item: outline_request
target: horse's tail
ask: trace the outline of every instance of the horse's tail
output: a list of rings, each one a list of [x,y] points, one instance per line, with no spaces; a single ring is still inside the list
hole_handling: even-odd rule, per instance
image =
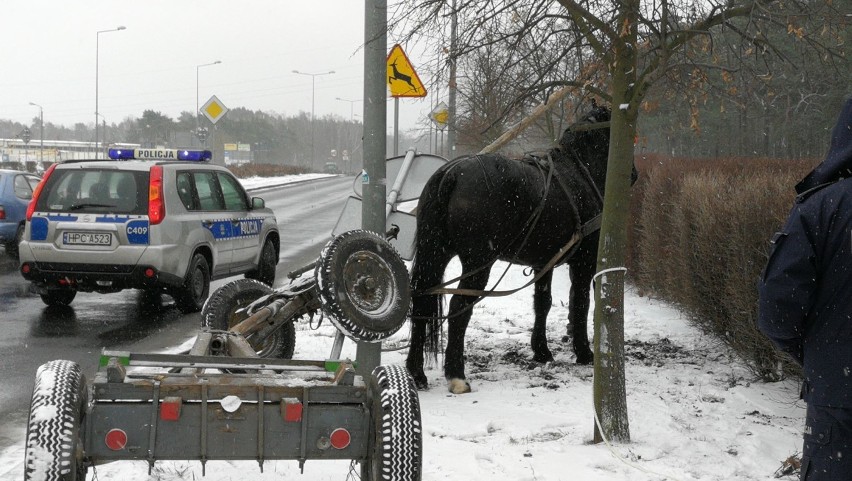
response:
[[[443,296],[438,294],[424,294],[425,291],[442,283],[444,272],[450,260],[455,254],[448,239],[446,219],[448,203],[454,187],[455,181],[450,168],[455,162],[451,162],[440,169],[431,177],[424,187],[417,209],[417,230],[415,238],[415,254],[412,265],[411,288],[413,294],[412,311],[412,322],[426,322],[426,334],[424,342],[424,352],[430,353],[432,358],[436,359],[441,346],[439,337],[444,315]]]

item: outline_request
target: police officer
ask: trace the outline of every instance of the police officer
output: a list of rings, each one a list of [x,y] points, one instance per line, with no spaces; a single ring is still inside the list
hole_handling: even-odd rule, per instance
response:
[[[809,481],[833,480],[852,480],[852,96],[846,100],[832,135],[829,151],[825,159],[796,186],[797,197],[786,224],[772,239],[773,249],[759,285],[759,328],[780,349],[790,354],[803,369],[804,378],[801,394],[807,405],[801,473],[801,479]]]

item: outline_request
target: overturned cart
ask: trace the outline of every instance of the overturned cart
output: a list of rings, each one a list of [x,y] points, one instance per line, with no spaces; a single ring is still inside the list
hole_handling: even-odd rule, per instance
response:
[[[142,354],[105,351],[91,386],[77,363],[61,360],[48,362],[38,369],[27,430],[25,480],[84,480],[89,467],[120,460],[145,460],[151,469],[160,460],[221,460],[256,460],[262,468],[267,460],[297,460],[302,469],[307,460],[351,460],[361,465],[361,480],[420,480],[422,463],[422,437],[419,402],[413,382],[404,367],[379,365],[368,375],[356,370],[355,362],[339,359],[344,336],[357,341],[379,342],[396,332],[404,322],[410,300],[407,271],[396,249],[380,235],[358,230],[341,232],[324,248],[315,265],[304,269],[287,287],[275,290],[257,282],[243,279],[223,286],[210,297],[202,315],[204,326],[188,354]],[[295,338],[294,321],[320,311],[339,329],[328,360],[292,360]],[[415,154],[411,152],[397,160],[398,173],[388,198],[389,222],[408,172],[415,163]],[[352,208],[346,208],[336,230],[342,229]],[[428,156],[435,166],[444,159]]]

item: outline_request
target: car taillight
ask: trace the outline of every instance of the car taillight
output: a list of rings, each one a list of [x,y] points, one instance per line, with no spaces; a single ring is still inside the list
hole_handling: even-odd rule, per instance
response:
[[[45,184],[54,170],[57,164],[53,163],[48,169],[42,179],[37,185],[33,193],[32,199],[28,205],[26,215],[26,220],[30,221],[33,214],[35,210],[37,202]]]
[[[163,195],[163,172],[161,166],[154,166],[150,169],[149,192],[149,203],[148,208],[149,224],[154,225],[159,224],[165,218],[165,205]]]
[[[0,207],[0,220],[4,220],[6,219],[6,215],[4,207],[1,204]]]

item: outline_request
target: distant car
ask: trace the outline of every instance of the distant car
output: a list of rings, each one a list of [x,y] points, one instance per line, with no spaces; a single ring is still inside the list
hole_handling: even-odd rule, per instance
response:
[[[0,170],[0,242],[5,248],[6,253],[13,258],[18,258],[18,245],[24,233],[27,207],[35,189],[40,180],[38,176],[27,172],[14,170]]]
[[[108,160],[67,161],[50,167],[36,190],[28,211],[26,228],[20,245],[20,271],[47,305],[69,305],[78,291],[108,293],[130,288],[165,292],[173,297],[178,308],[185,312],[200,311],[209,293],[209,281],[239,274],[273,285],[279,250],[279,232],[275,216],[260,197],[249,197],[238,180],[226,168],[210,164],[211,152],[166,149],[111,150]]]
[[[338,174],[339,172],[337,164],[334,162],[326,162],[323,169],[325,173],[334,174]]]

